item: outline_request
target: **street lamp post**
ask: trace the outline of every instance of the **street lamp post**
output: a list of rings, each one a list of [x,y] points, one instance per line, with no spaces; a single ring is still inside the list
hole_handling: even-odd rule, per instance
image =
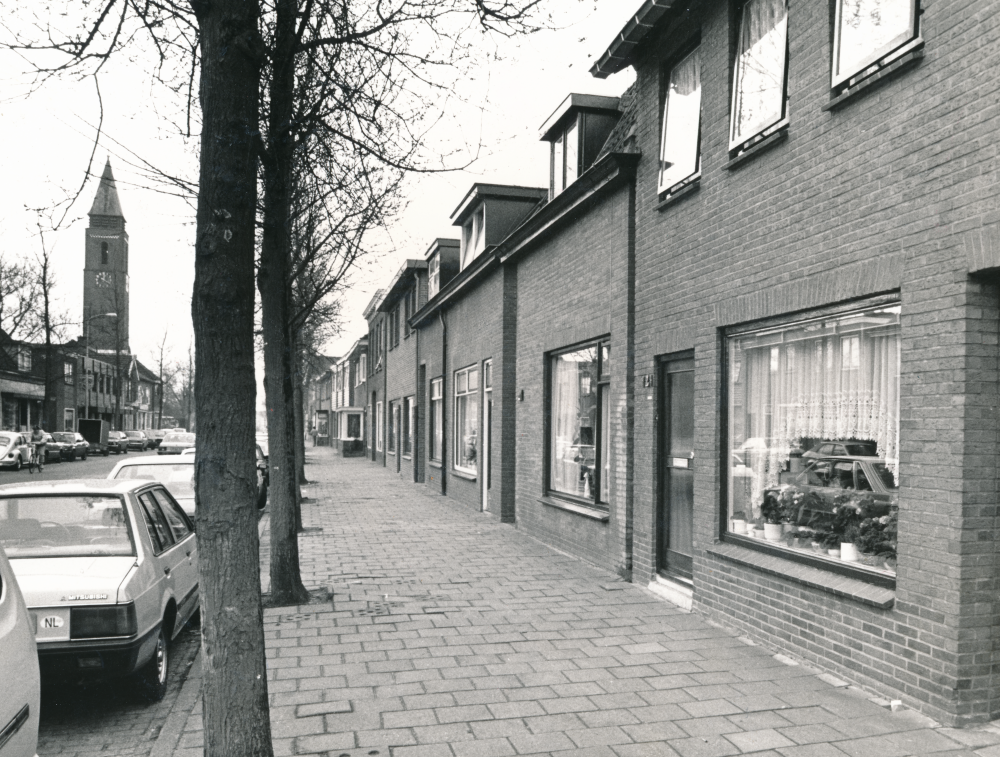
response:
[[[117,319],[118,314],[114,312],[93,315],[84,319],[85,332],[84,336],[85,342],[85,361],[84,368],[86,387],[85,412],[85,418],[89,419],[90,399],[90,387],[91,375],[88,371],[87,363],[90,359],[89,339],[91,328],[90,324],[94,319],[104,317]]]

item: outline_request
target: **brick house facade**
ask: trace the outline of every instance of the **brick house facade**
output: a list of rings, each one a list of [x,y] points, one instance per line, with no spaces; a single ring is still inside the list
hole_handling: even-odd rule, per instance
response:
[[[1000,551],[997,546],[1000,373],[1000,219],[998,211],[995,78],[977,74],[1000,65],[1000,24],[984,0],[884,1],[882,15],[848,18],[856,4],[791,0],[703,0],[685,5],[646,0],[591,70],[600,77],[632,66],[637,82],[619,101],[572,95],[541,129],[552,146],[549,192],[523,195],[520,212],[505,215],[506,227],[472,255],[482,207],[490,219],[491,185],[477,185],[452,217],[462,229],[458,270],[435,280],[435,265],[457,251],[439,239],[429,254],[427,300],[410,320],[417,339],[389,392],[383,363],[370,358],[369,402],[417,396],[417,428],[428,455],[413,457],[412,479],[732,627],[957,725],[1000,717]],[[367,311],[371,344],[388,316],[372,304]],[[494,404],[488,430],[484,413],[487,365]]]

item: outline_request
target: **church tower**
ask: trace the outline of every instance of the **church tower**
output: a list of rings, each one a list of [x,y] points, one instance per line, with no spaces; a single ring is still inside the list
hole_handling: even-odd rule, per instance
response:
[[[109,159],[104,169],[94,201],[89,213],[89,225],[86,231],[85,246],[83,336],[88,339],[91,353],[112,355],[117,351],[129,355],[129,311],[128,236]]]

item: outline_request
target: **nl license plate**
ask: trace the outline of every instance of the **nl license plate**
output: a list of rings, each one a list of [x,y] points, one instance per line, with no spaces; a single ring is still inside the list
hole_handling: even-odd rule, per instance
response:
[[[69,608],[36,609],[32,614],[35,618],[36,640],[68,640],[70,636],[70,612]]]

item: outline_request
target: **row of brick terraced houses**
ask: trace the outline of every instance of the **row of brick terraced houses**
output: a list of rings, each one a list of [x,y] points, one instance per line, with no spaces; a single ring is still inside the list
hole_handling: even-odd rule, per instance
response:
[[[426,487],[784,650],[957,724],[1000,717],[1000,554],[997,549],[1000,362],[1000,212],[998,180],[1000,17],[986,0],[700,0],[646,0],[591,70],[599,78],[632,65],[637,81],[620,99],[571,94],[542,126],[541,138],[552,145],[549,188],[475,184],[451,214],[459,239],[437,239],[405,265],[366,308],[369,333],[338,363],[347,392],[330,409],[332,442]]]

